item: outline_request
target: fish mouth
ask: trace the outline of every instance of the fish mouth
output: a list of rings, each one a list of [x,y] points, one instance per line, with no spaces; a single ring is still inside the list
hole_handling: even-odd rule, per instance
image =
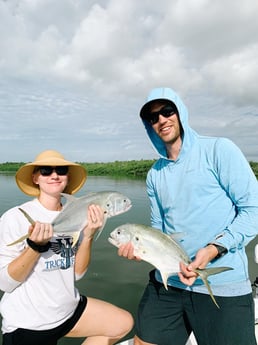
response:
[[[119,247],[120,244],[111,236],[108,238],[109,243],[110,243],[115,246],[118,247]]]
[[[123,209],[119,211],[115,211],[114,214],[115,215],[119,215],[124,213],[130,210],[132,206],[132,203],[131,202],[127,204],[125,209]]]
[[[127,204],[126,207],[125,211],[121,211],[120,213],[122,213],[126,212],[131,209],[132,205],[131,201],[130,203]]]

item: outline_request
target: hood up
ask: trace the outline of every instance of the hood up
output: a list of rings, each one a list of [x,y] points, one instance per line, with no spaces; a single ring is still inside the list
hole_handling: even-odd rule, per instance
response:
[[[180,122],[183,129],[182,138],[182,146],[179,157],[178,156],[177,161],[181,159],[191,147],[193,141],[196,134],[189,126],[188,121],[188,111],[181,99],[172,89],[168,88],[154,88],[150,93],[147,99],[147,101],[143,106],[140,111],[140,117],[149,107],[151,102],[159,100],[167,100],[173,102],[176,106],[178,110]],[[142,119],[148,135],[155,149],[162,158],[168,159],[167,156],[166,147],[164,143],[156,133],[153,129],[151,124],[146,121],[147,120]]]

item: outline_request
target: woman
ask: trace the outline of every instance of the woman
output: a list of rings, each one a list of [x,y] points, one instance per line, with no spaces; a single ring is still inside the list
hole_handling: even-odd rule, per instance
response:
[[[83,185],[86,179],[86,170],[78,164],[66,160],[59,152],[48,150],[39,154],[34,161],[21,167],[16,174],[16,181],[18,186],[25,194],[36,197],[20,206],[36,221],[34,226],[29,225],[28,221],[17,207],[10,209],[2,216],[0,226],[0,289],[5,292],[1,300],[0,309],[2,316],[3,345],[56,345],[58,340],[62,337],[88,337],[82,344],[113,344],[128,333],[134,325],[131,314],[111,304],[92,298],[81,296],[74,284],[74,280],[80,279],[86,271],[89,264],[92,242],[95,232],[103,225],[104,215],[102,209],[97,205],[90,205],[88,211],[88,223],[81,233],[79,244],[74,247],[69,236],[57,237],[53,235],[52,221],[62,209],[61,192],[72,194],[78,191]],[[29,235],[28,239],[12,246],[6,246],[26,233],[27,230]]]

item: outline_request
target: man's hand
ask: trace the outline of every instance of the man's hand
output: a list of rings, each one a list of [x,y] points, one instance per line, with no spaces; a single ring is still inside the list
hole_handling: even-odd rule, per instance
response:
[[[120,245],[119,249],[118,250],[118,255],[121,256],[122,256],[130,260],[134,260],[138,261],[142,260],[140,258],[134,255],[134,248],[131,242],[128,242],[128,243]]]
[[[185,265],[185,264],[181,262],[180,265],[180,271],[178,274],[180,281],[186,285],[190,286],[194,283],[198,276],[198,274],[194,271],[197,269],[204,269],[210,261],[216,257],[218,253],[218,252],[217,248],[213,245],[212,244],[205,247],[206,248],[201,248],[197,253],[195,258],[189,265]]]

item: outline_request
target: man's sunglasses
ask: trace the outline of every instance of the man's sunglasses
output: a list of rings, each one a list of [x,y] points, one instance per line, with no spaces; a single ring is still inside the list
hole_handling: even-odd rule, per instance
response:
[[[166,105],[159,110],[159,111],[147,113],[144,118],[147,121],[152,125],[156,124],[159,120],[159,115],[161,115],[167,118],[177,113],[177,108],[176,110],[175,106],[168,104],[170,105]]]
[[[35,172],[39,171],[42,176],[50,176],[55,170],[56,174],[57,174],[61,176],[67,175],[69,168],[68,166],[58,166],[54,167],[50,166],[40,166],[35,169]]]

